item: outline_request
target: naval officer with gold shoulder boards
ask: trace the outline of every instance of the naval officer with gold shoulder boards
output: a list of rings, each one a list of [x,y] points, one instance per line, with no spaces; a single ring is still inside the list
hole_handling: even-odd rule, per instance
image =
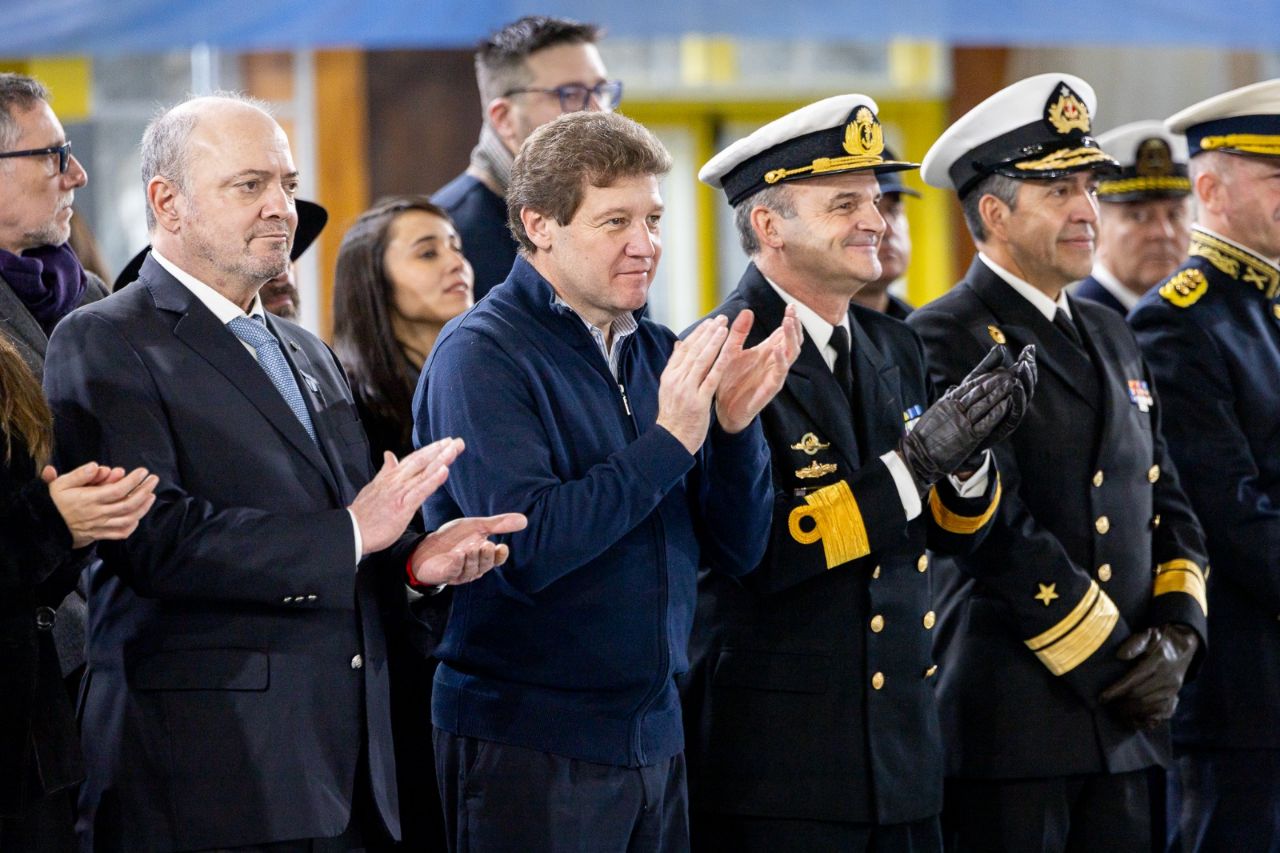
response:
[[[1090,134],[1096,96],[1086,81],[1061,73],[1024,79],[989,97],[950,127],[928,152],[921,171],[926,184],[957,191],[979,252],[963,281],[941,298],[913,313],[907,322],[923,336],[936,383],[955,382],[994,339],[1012,347],[1036,345],[1041,367],[1039,387],[1022,427],[996,449],[1005,493],[988,537],[971,556],[935,560],[939,589],[939,697],[949,763],[944,824],[950,850],[1142,852],[1161,834],[1151,823],[1148,769],[1169,763],[1168,722],[1185,675],[1204,639],[1203,537],[1164,451],[1157,397],[1133,336],[1115,311],[1064,294],[1065,285],[1089,273],[1093,259],[1098,173],[1115,167]]]
[[[1197,680],[1189,686],[1174,721],[1174,740],[1183,791],[1182,834],[1183,850],[1280,850],[1280,385],[1280,78],[1221,94],[1186,109],[1167,120],[1168,130],[1187,134],[1191,154],[1190,174],[1199,207],[1188,259],[1168,280],[1141,300],[1129,319],[1159,387],[1165,414],[1165,433],[1191,500],[1205,528],[1213,571],[1209,595],[1212,644]]]
[[[783,389],[761,414],[771,453],[775,497],[770,546],[760,566],[745,579],[726,582],[702,573],[685,695],[692,834],[695,851],[861,850],[930,851],[940,849],[942,753],[934,696],[932,573],[925,548],[968,550],[985,534],[1001,492],[1000,478],[984,449],[1017,426],[1034,386],[1034,354],[1028,351],[1015,364],[1001,346],[974,353],[970,375],[932,407],[921,342],[903,323],[849,301],[860,286],[881,276],[877,250],[884,227],[877,174],[916,166],[884,158],[882,130],[871,98],[853,94],[826,99],[780,118],[726,149],[702,168],[700,179],[726,192],[749,263],[737,289],[715,314],[755,313],[751,336],[762,339],[781,323],[786,306],[794,306],[806,337]],[[963,466],[968,481],[945,476]]]

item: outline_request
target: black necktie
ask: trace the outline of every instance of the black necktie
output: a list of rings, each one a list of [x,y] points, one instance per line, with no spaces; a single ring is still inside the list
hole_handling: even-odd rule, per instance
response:
[[[835,377],[848,398],[852,401],[852,389],[853,381],[850,354],[850,344],[848,332],[843,326],[835,326],[828,343],[836,351],[836,356],[833,371]]]
[[[1059,308],[1055,312],[1053,323],[1077,347],[1082,348],[1083,346],[1079,332],[1074,323],[1063,310]]]

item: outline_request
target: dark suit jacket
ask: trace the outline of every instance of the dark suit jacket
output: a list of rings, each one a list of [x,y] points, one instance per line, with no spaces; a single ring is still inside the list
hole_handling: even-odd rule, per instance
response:
[[[137,284],[66,318],[49,343],[45,388],[55,415],[59,457],[67,468],[88,459],[129,468],[142,465],[160,476],[156,503],[126,543],[100,543],[101,566],[91,572],[89,667],[82,711],[88,779],[81,794],[82,821],[97,849],[139,851],[224,847],[340,834],[348,823],[358,759],[363,748],[381,821],[399,832],[388,717],[383,611],[403,603],[403,552],[355,565],[354,533],[346,507],[372,475],[368,445],[338,362],[322,342],[298,326],[267,315],[311,412],[318,448],[242,343],[186,288],[148,257]]]
[[[962,501],[945,483],[915,520],[908,522],[890,470],[877,458],[898,445],[907,415],[914,418],[930,402],[921,342],[904,324],[861,306],[850,307],[856,398],[851,406],[813,341],[807,338],[782,390],[761,414],[771,451],[774,506],[769,550],[755,571],[740,579],[702,572],[684,700],[692,809],[697,812],[819,820],[893,823],[935,816],[941,808],[942,747],[934,698],[935,669],[930,649],[934,623],[926,545],[964,550],[986,532],[981,517],[996,498],[997,478],[993,472],[986,496]],[[790,515],[816,494],[831,495],[847,487],[857,505],[841,529],[860,545],[852,559],[829,566],[823,543],[802,544],[791,534]],[[785,304],[752,264],[731,296],[715,313],[731,318],[747,307],[757,316],[747,345],[756,345],[781,323]]]
[[[11,456],[0,468],[0,655],[0,780],[0,817],[21,816],[33,800],[77,783],[83,777],[78,734],[70,701],[64,688],[51,631],[47,629],[49,609],[37,620],[37,608],[54,608],[75,584],[82,564],[71,548],[71,538],[20,436],[11,435]],[[4,448],[0,444],[0,462],[4,461]]]
[[[1115,296],[1093,277],[1089,276],[1080,282],[1072,295],[1078,299],[1087,299],[1112,309],[1123,316],[1129,313]]]
[[[1192,232],[1190,256],[1170,280],[1145,295],[1129,319],[1159,385],[1167,417],[1165,431],[1191,500],[1205,528],[1213,571],[1209,593],[1212,645],[1198,679],[1186,690],[1173,727],[1175,740],[1213,749],[1280,749],[1280,388],[1276,383],[1280,361],[1280,270],[1264,259],[1197,229]]]
[[[1117,647],[1134,631],[1171,622],[1187,623],[1205,637],[1203,538],[1161,439],[1158,399],[1132,334],[1115,312],[1087,301],[1069,299],[1087,354],[1021,296],[976,257],[965,279],[947,294],[913,313],[907,323],[922,335],[938,385],[956,383],[996,337],[1006,339],[1012,353],[1031,343],[1037,347],[1039,380],[1028,414],[1011,438],[996,448],[1006,491],[992,531],[973,556],[937,560],[941,625],[936,644],[942,671],[939,688],[950,773],[963,777],[1018,778],[1129,771],[1169,762],[1168,726],[1151,733],[1135,732],[1098,703],[1097,696],[1130,668],[1115,658]]]

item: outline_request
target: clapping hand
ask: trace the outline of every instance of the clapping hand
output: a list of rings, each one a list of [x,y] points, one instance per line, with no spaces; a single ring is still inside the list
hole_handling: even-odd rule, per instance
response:
[[[794,306],[787,305],[781,325],[763,341],[750,349],[744,349],[743,345],[753,324],[754,316],[750,309],[742,310],[735,319],[719,356],[724,366],[715,400],[717,422],[726,432],[735,433],[745,429],[756,415],[768,404],[782,387],[791,366],[798,356],[803,342],[803,334]]]

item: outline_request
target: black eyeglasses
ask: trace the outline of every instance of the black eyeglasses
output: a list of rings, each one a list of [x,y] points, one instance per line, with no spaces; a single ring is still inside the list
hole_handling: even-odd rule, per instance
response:
[[[0,158],[8,158],[25,157],[58,154],[59,158],[59,174],[65,174],[69,165],[71,142],[67,141],[61,145],[44,148],[7,152],[0,152]]]
[[[607,112],[616,108],[621,100],[623,85],[621,80],[601,81],[592,88],[581,84],[568,84],[552,88],[524,88],[514,89],[504,93],[503,97],[527,93],[554,94],[558,96],[562,112],[574,112],[586,109],[593,95],[600,109]]]

